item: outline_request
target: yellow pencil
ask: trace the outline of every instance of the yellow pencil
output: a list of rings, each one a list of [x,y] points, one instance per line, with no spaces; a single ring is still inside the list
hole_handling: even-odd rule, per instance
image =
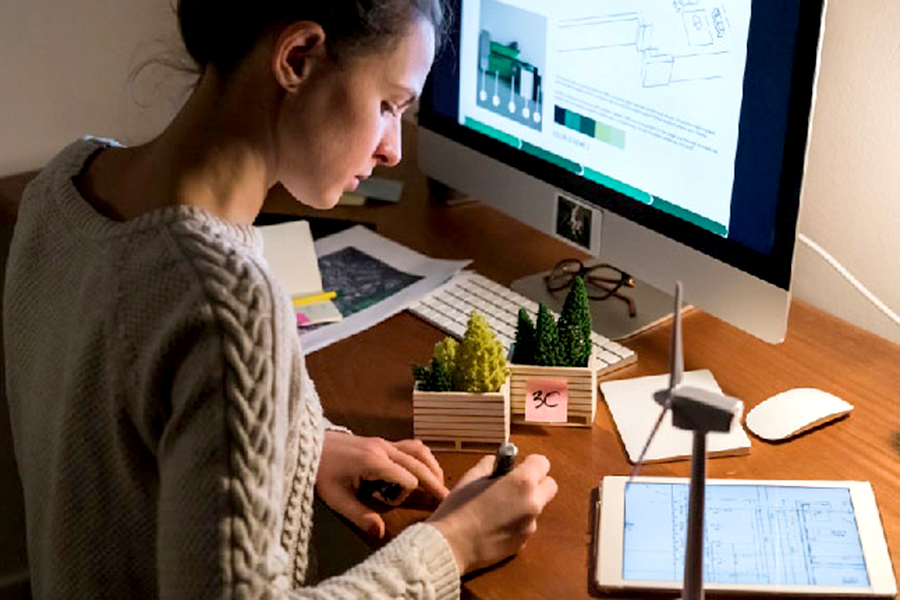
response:
[[[293,297],[292,302],[294,307],[302,306],[332,299],[336,297],[337,293],[336,291],[329,291],[327,292],[294,298]]]

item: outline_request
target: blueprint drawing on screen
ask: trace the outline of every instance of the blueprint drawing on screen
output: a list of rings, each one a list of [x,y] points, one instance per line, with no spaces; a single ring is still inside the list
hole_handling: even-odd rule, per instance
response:
[[[751,10],[751,0],[462,0],[459,122],[515,145],[539,148],[587,178],[635,191],[627,195],[646,203],[662,200],[719,225],[728,231]]]
[[[720,484],[707,486],[704,535],[704,580],[713,583],[844,586],[868,587],[869,581],[849,490],[845,488],[811,488]],[[683,576],[689,487],[685,484],[651,483],[630,483],[626,492],[623,578],[646,581],[681,581]]]

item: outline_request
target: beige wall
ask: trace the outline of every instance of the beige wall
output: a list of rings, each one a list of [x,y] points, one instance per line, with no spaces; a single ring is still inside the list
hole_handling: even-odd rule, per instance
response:
[[[39,167],[63,145],[83,133],[110,135],[132,144],[146,139],[158,131],[182,100],[187,83],[173,72],[158,68],[147,69],[136,79],[129,76],[134,67],[150,56],[170,56],[177,39],[170,0],[6,0],[0,3],[0,175]],[[900,84],[900,3],[895,0],[831,0],[828,9],[815,121],[800,230],[825,247],[890,306],[900,311],[900,203]],[[794,288],[796,296],[900,343],[900,327],[894,326],[807,248],[799,248]]]
[[[896,0],[829,0],[817,101],[800,230],[825,248],[895,312],[900,312],[900,3]],[[801,246],[796,260],[795,295],[900,344],[900,327],[891,323],[809,250]]]
[[[147,68],[136,78],[129,77],[132,70],[148,58],[170,56],[166,47],[177,39],[174,14],[167,0],[0,0],[0,176],[40,167],[63,146],[84,133],[112,136],[130,143],[144,141],[161,129],[185,95],[186,80],[177,78],[175,71]],[[23,507],[10,436],[5,394],[0,394],[0,547],[0,599],[23,598],[22,582],[27,580]],[[0,227],[0,258],[5,266],[8,232]]]
[[[183,97],[184,84],[174,80],[177,72],[146,68],[138,78],[130,78],[131,71],[148,58],[167,55],[166,44],[177,46],[174,0],[1,0],[0,5],[0,176],[40,167],[64,145],[86,133],[114,136],[129,143],[144,141],[160,130]]]
[[[186,83],[165,70],[151,69],[135,80],[129,77],[133,68],[150,56],[165,56],[175,39],[174,0],[0,0],[0,176],[41,166],[62,146],[85,132],[112,136],[128,143],[142,142],[158,131],[182,100]],[[900,310],[900,40],[900,3],[896,0],[831,0],[827,18],[818,99],[800,230],[825,247],[895,310]],[[795,295],[900,343],[900,327],[893,326],[813,254],[802,246],[798,252]],[[22,568],[22,553],[14,551],[0,562],[0,580]],[[19,505],[9,489],[9,477],[0,482],[0,504],[10,509]]]

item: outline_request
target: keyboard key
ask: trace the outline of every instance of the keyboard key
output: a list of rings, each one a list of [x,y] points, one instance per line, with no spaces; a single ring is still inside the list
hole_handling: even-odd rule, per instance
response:
[[[610,352],[606,351],[599,352],[599,358],[608,364],[614,364],[620,360],[620,357]]]
[[[463,337],[470,313],[476,308],[483,313],[506,351],[514,341],[519,309],[523,306],[535,323],[539,304],[510,289],[474,272],[462,272],[443,287],[439,288],[410,307],[410,311],[457,338]],[[593,331],[591,339],[598,354],[599,368],[607,369],[611,366],[629,364],[635,355],[633,351]],[[551,311],[555,319],[559,319],[559,314]]]

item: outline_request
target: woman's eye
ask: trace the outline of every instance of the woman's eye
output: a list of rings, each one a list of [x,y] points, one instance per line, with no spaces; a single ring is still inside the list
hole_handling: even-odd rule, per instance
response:
[[[386,101],[381,104],[383,114],[384,113],[388,113],[393,116],[397,115],[398,111],[397,107]]]

